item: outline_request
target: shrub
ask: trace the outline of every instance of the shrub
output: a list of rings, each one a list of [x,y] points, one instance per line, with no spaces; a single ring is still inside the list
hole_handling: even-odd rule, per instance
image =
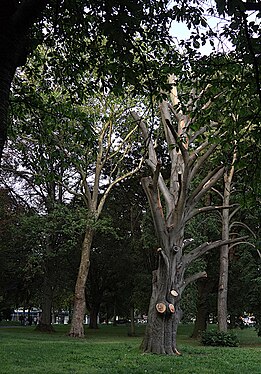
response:
[[[221,346],[236,347],[239,345],[239,341],[237,336],[235,334],[222,332],[214,331],[207,331],[203,332],[201,337],[201,341],[203,345],[212,346]]]

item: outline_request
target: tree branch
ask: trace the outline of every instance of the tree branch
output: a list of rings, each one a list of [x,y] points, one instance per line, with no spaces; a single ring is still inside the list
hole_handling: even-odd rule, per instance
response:
[[[207,272],[205,271],[201,271],[203,272],[199,272],[194,274],[190,276],[185,279],[183,284],[180,288],[180,292],[182,293],[187,286],[191,283],[201,278],[206,278],[207,276]]]
[[[138,125],[141,130],[145,143],[148,148],[149,154],[149,158],[147,161],[148,164],[154,173],[155,173],[158,162],[157,155],[151,138],[149,135],[147,127],[145,123],[135,111],[132,111],[131,114],[133,118]],[[158,178],[158,183],[160,191],[161,191],[166,203],[167,211],[167,216],[173,209],[173,198],[168,189],[162,176],[160,172],[159,171]]]
[[[209,148],[203,155],[198,158],[190,174],[190,180],[192,180],[204,163],[210,156],[215,150],[217,146],[217,144],[212,144]],[[189,159],[189,165],[192,165],[194,162],[196,158],[203,149],[208,145],[208,141],[206,141],[192,153]]]
[[[224,206],[226,205],[214,206],[208,206],[192,210],[186,217],[186,221],[188,221],[192,218],[198,214],[205,212],[209,212],[215,210],[221,210],[228,209],[236,205],[237,204],[231,204],[233,205]]]
[[[230,231],[233,226],[240,226],[245,228],[252,234],[254,238],[256,238],[256,234],[251,230],[249,226],[242,222],[239,222],[235,221],[230,225],[229,230]]]
[[[223,174],[225,169],[223,166],[220,166],[215,169],[209,172],[207,176],[206,176],[192,193],[187,202],[187,206],[189,207],[188,212],[189,215],[191,211],[194,208],[197,203],[205,193],[209,191],[212,187],[218,180]]]
[[[183,256],[184,260],[184,266],[186,267],[192,262],[207,252],[211,250],[222,246],[228,244],[238,243],[248,237],[238,237],[240,238],[236,238],[224,240],[218,240],[211,243],[206,242],[191,251]]]

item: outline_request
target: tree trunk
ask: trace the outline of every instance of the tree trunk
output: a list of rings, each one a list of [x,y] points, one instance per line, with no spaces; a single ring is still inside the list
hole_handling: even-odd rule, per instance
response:
[[[130,321],[131,319],[130,331],[129,335],[132,336],[136,336],[135,323],[134,309],[134,305],[132,303],[130,310]]]
[[[19,1],[9,0],[9,1],[0,1],[0,14],[1,18],[0,27],[0,161],[1,163],[2,153],[7,137],[8,110],[9,106],[9,97],[11,84],[17,67],[22,65],[26,62],[26,58],[28,53],[28,46],[29,42],[28,31],[47,4],[47,0],[17,2]]]
[[[180,301],[180,295],[179,288],[176,281],[173,282],[173,275],[177,273],[174,267],[175,263],[175,258],[171,259],[173,263],[171,265],[168,257],[160,250],[159,255],[160,253],[159,265],[157,270],[153,272],[152,289],[152,294],[150,302],[148,317],[148,323],[144,339],[142,345],[144,352],[160,354],[179,354],[176,342],[177,330],[179,322],[181,318]],[[165,308],[156,308],[159,303],[164,304]],[[173,290],[177,291],[177,296],[175,298],[171,292]]]
[[[208,304],[208,299],[209,295],[213,288],[216,282],[208,278],[204,279],[202,279],[198,281],[198,288],[199,290],[198,301],[196,319],[192,335],[191,337],[194,338],[198,338],[201,332],[206,331],[207,327],[207,323],[209,311]]]
[[[42,305],[42,313],[40,318],[39,323],[36,327],[36,330],[43,332],[54,332],[54,328],[52,327],[51,320],[51,312],[52,306],[53,292],[52,285],[47,276],[46,278],[45,276],[43,288]]]
[[[90,308],[90,317],[89,328],[92,329],[98,329],[98,314],[100,309],[100,305],[95,305]]]
[[[89,269],[90,261],[90,252],[94,231],[93,229],[88,227],[86,230],[85,235],[82,246],[82,251],[80,264],[75,289],[74,304],[72,322],[70,331],[69,335],[73,337],[77,337],[81,338],[84,337],[84,326],[83,326],[86,309],[85,292],[85,288]]]
[[[0,64],[0,162],[2,155],[3,150],[7,137],[7,121],[8,117],[9,97],[10,87],[12,82],[16,67],[10,61],[9,65],[7,60],[5,65],[2,61]],[[2,44],[0,41],[0,47],[2,50]]]
[[[228,263],[229,247],[230,246],[226,245],[221,247],[220,254],[220,275],[219,279],[218,298],[218,330],[223,332],[227,332],[227,305],[228,283]]]
[[[217,305],[218,313],[218,330],[221,332],[227,332],[227,306],[228,284],[229,256],[229,244],[226,244],[221,247],[220,252],[220,267],[219,276],[218,299],[218,307]],[[231,185],[234,171],[234,167],[232,163],[230,170],[224,174],[224,188],[223,205],[228,207],[230,203]],[[229,209],[224,209],[222,213],[222,240],[229,240],[229,232],[230,216]],[[236,154],[234,151],[234,155],[233,164],[236,158]]]

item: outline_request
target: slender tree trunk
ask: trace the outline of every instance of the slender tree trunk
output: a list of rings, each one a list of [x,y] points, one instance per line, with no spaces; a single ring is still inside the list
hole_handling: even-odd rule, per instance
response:
[[[136,334],[135,325],[134,310],[134,306],[132,303],[130,310],[130,321],[131,319],[130,334],[128,335],[132,336],[135,336]]]
[[[84,337],[84,326],[83,326],[86,309],[85,292],[85,288],[89,269],[90,261],[90,251],[94,234],[94,229],[87,227],[86,231],[82,246],[82,251],[80,265],[77,279],[75,289],[74,304],[72,322],[70,331],[69,335],[73,337],[80,337],[78,338]]]
[[[219,331],[226,332],[227,332],[227,305],[228,283],[228,261],[229,247],[230,246],[226,245],[221,247],[220,254],[220,275],[219,279],[218,298],[218,327]]]
[[[218,328],[220,332],[227,332],[227,306],[228,284],[229,256],[229,244],[226,244],[221,247],[220,252],[220,268],[219,275],[218,298],[218,307],[217,305],[218,313]],[[232,163],[230,170],[224,174],[224,187],[223,206],[229,206],[230,202],[231,189],[231,185],[234,172],[234,167]],[[229,220],[230,216],[229,209],[224,209],[222,212],[222,240],[229,240]],[[234,151],[234,155],[233,164],[236,158],[236,154]]]

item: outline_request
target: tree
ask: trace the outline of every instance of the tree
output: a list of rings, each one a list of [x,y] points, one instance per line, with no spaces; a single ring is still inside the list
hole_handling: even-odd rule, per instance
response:
[[[128,95],[127,88],[125,97],[116,96],[111,92],[101,89],[100,93],[90,94],[88,90],[89,77],[79,75],[76,84],[80,86],[79,81],[86,83],[76,94],[82,97],[79,103],[71,96],[70,87],[54,83],[55,72],[49,67],[49,75],[41,76],[42,68],[43,48],[38,48],[29,66],[22,72],[19,80],[21,92],[29,93],[31,97],[31,104],[34,108],[33,112],[18,99],[14,91],[14,108],[22,108],[17,117],[16,127],[19,133],[18,148],[23,154],[23,158],[20,162],[26,170],[18,171],[13,168],[14,173],[27,179],[45,204],[46,212],[51,213],[57,203],[62,203],[66,191],[76,199],[82,198],[86,209],[86,223],[85,234],[82,245],[82,258],[75,290],[75,303],[70,335],[83,336],[83,323],[85,311],[85,286],[88,273],[90,250],[97,223],[108,195],[113,187],[125,178],[130,176],[140,169],[143,158],[139,156],[136,160],[131,153],[135,145],[135,126],[127,121],[126,107],[134,105]],[[28,167],[32,172],[33,178],[29,178]],[[31,153],[27,150],[30,143]],[[46,103],[50,104],[46,111]],[[46,278],[51,282],[51,276]],[[29,135],[23,133],[27,130]],[[5,170],[12,168],[6,166]],[[35,69],[31,70],[34,65]]]
[[[152,172],[153,177],[146,177],[142,178],[142,184],[148,199],[159,243],[158,253],[159,257],[158,269],[153,274],[153,287],[149,311],[149,320],[143,344],[144,351],[148,352],[172,354],[178,353],[176,341],[177,328],[181,317],[180,303],[182,294],[186,286],[195,280],[206,276],[206,272],[201,272],[185,277],[185,272],[191,263],[207,252],[228,243],[235,243],[243,239],[237,238],[204,243],[194,248],[189,253],[186,249],[192,241],[184,237],[187,222],[200,213],[221,209],[229,208],[224,206],[210,206],[197,207],[199,202],[210,190],[222,176],[225,168],[221,165],[211,168],[204,174],[204,166],[218,147],[217,141],[211,144],[211,140],[217,130],[214,123],[203,126],[192,131],[194,123],[192,114],[183,114],[179,104],[175,80],[170,81],[172,88],[170,96],[172,101],[163,100],[160,105],[160,111],[162,124],[168,149],[170,164],[170,169],[168,177],[164,179],[161,170],[162,166],[157,156],[156,149],[152,140],[146,123],[136,112],[132,112],[133,119],[138,123],[148,150],[148,157],[147,162]],[[204,92],[204,88],[198,95],[193,97],[193,101],[196,102]],[[203,106],[199,110],[203,114],[208,106]],[[197,183],[192,185],[192,181]]]
[[[0,10],[1,18],[0,41],[1,58],[0,73],[0,95],[1,101],[0,116],[0,160],[7,135],[8,115],[8,105],[11,84],[17,67],[24,65],[30,52],[34,50],[39,43],[50,47],[56,46],[56,54],[52,50],[53,65],[57,65],[58,59],[61,76],[72,83],[76,73],[84,70],[92,75],[94,69],[105,86],[119,91],[126,81],[138,88],[152,90],[155,77],[155,87],[159,86],[159,72],[154,63],[155,54],[160,54],[163,45],[168,45],[169,33],[169,23],[172,16],[181,19],[188,19],[199,18],[201,13],[196,6],[188,8],[190,13],[186,14],[180,4],[171,9],[168,1],[150,1],[147,5],[139,0],[127,3],[122,0],[113,3],[109,1],[102,2],[79,0],[75,3],[70,1],[39,0],[36,4],[34,0],[11,1],[1,1]],[[89,85],[97,87],[95,80]],[[58,50],[63,51],[60,55]]]
[[[134,174],[140,169],[143,159],[141,156],[140,160],[131,160],[131,169],[125,167],[126,160],[129,156],[132,149],[135,143],[133,138],[134,128],[123,127],[122,123],[124,119],[123,109],[119,106],[117,101],[113,103],[111,96],[104,94],[98,99],[94,108],[95,112],[91,114],[96,122],[95,130],[97,138],[96,150],[92,146],[87,148],[83,138],[83,148],[79,148],[78,158],[75,158],[75,152],[72,156],[62,143],[58,143],[65,153],[80,177],[81,183],[81,194],[87,210],[90,221],[87,220],[85,235],[82,246],[80,266],[75,288],[75,296],[73,317],[69,336],[80,337],[84,336],[83,322],[85,311],[85,286],[88,274],[90,262],[90,254],[92,242],[95,232],[95,227],[102,212],[106,200],[113,187],[121,181]],[[76,143],[74,139],[70,146],[71,146],[74,152]],[[78,191],[73,192],[70,187],[69,192],[79,194]]]

